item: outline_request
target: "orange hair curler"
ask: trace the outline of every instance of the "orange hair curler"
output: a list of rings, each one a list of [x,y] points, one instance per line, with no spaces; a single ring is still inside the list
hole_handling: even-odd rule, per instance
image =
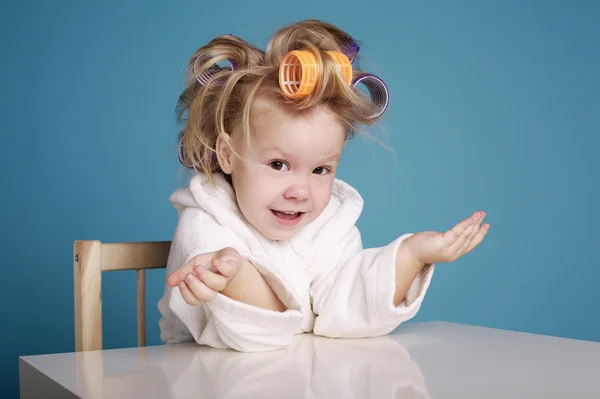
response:
[[[305,97],[313,92],[317,84],[318,72],[319,68],[316,55],[312,51],[306,50],[296,50],[288,53],[284,56],[280,64],[279,75],[279,81],[280,87],[286,97],[293,99]],[[350,85],[352,78],[352,66],[350,61],[347,56],[342,53],[334,51],[328,51],[326,52],[340,68],[345,81]]]

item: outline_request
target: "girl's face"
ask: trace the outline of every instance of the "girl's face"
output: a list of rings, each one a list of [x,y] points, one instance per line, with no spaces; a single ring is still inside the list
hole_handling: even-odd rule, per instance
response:
[[[299,230],[316,219],[329,203],[335,174],[345,141],[345,130],[335,115],[325,106],[320,106],[309,112],[293,114],[282,106],[268,99],[257,99],[253,105],[250,124],[251,143],[239,139],[240,134],[234,136],[233,146],[243,159],[232,154],[220,140],[217,145],[221,167],[224,172],[232,175],[233,188],[236,194],[238,206],[248,222],[269,239],[278,240],[289,239]]]

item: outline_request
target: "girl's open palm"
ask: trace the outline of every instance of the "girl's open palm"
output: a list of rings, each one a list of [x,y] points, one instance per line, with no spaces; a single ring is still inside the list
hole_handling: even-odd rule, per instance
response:
[[[442,262],[451,262],[456,260],[463,255],[468,253],[481,243],[489,230],[489,224],[482,224],[486,212],[475,212],[474,214],[461,222],[449,230],[443,233],[432,231],[428,231],[416,233],[408,238],[403,242],[411,252],[414,257],[423,264],[430,264]]]

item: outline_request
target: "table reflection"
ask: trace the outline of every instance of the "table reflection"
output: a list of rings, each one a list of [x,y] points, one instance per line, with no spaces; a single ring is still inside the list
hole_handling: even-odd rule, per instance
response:
[[[124,365],[122,355],[120,361],[110,358],[110,352],[104,352],[102,394],[98,396],[99,386],[85,391],[96,393],[95,397],[111,397],[118,392],[129,398],[152,398],[156,397],[185,398],[380,398],[429,398],[422,372],[401,344],[387,336],[367,339],[330,339],[307,334],[296,336],[294,344],[284,350],[258,353],[242,353],[230,350],[220,350],[189,344],[139,349],[140,356],[137,365]]]

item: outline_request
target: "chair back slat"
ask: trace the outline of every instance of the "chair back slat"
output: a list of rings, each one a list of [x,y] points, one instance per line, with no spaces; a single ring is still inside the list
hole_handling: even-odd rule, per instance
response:
[[[166,267],[170,246],[170,241],[162,242],[146,242],[124,243],[102,243],[102,271],[147,269],[160,268]]]
[[[146,321],[145,298],[145,270],[141,269],[137,271],[137,315],[138,343],[138,347],[142,347],[146,346]]]

